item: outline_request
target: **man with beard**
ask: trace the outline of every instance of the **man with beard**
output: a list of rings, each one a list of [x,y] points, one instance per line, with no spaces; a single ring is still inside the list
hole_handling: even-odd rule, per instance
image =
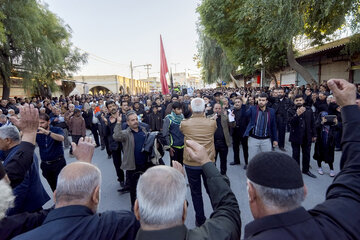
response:
[[[116,104],[113,100],[111,100],[106,102],[106,106],[108,110],[108,115],[106,116],[102,115],[102,119],[106,125],[107,126],[105,130],[105,136],[107,136],[110,150],[111,150],[111,154],[113,159],[113,163],[116,171],[117,176],[117,180],[120,184],[121,188],[117,191],[123,191],[123,193],[126,189],[124,188],[125,184],[124,182],[125,178],[125,176],[124,172],[120,167],[122,163],[121,154],[122,147],[121,143],[118,142],[114,140],[112,136],[113,136],[115,126],[117,122],[117,118],[119,114],[119,110]],[[126,105],[127,107],[127,103],[126,101]]]
[[[285,95],[284,89],[280,88],[276,91],[278,96],[275,100],[275,103],[271,107],[275,110],[277,127],[278,133],[278,140],[279,149],[282,151],[286,151],[284,147],[285,147],[285,137],[287,122],[288,121],[287,114],[288,109],[290,108],[292,104],[291,102]]]
[[[149,166],[147,160],[147,156],[142,150],[146,137],[147,131],[144,127],[140,126],[137,115],[135,111],[129,111],[126,115],[126,119],[128,126],[125,130],[122,130],[122,116],[118,114],[115,116],[117,117],[113,135],[114,140],[122,143],[123,145],[124,156],[127,156],[123,160],[121,164],[121,169],[126,170],[127,176],[127,181],[129,185],[131,205],[133,210],[133,208],[136,198],[136,186],[139,178],[142,173],[146,171]]]
[[[239,147],[241,143],[243,150],[244,161],[245,163],[244,169],[248,168],[247,167],[249,154],[248,153],[248,137],[243,136],[249,121],[248,117],[246,117],[246,107],[243,103],[243,101],[240,97],[236,97],[234,100],[234,108],[233,113],[235,116],[235,121],[236,125],[232,130],[233,148],[234,154],[234,161],[229,164],[232,165],[238,165],[240,164]]]
[[[291,127],[289,141],[291,142],[292,150],[292,156],[300,166],[300,147],[302,150],[302,173],[307,175],[313,178],[317,177],[309,171],[311,145],[316,139],[316,132],[313,114],[311,109],[304,107],[304,99],[302,95],[296,95],[294,101],[295,106],[289,109],[288,114],[290,126]]]
[[[66,161],[64,157],[63,140],[64,142],[64,133],[61,128],[57,127],[50,126],[50,120],[48,115],[40,113],[39,116],[39,124],[38,133],[36,137],[36,141],[39,147],[39,151],[41,159],[41,165],[42,173],[45,178],[48,182],[53,192],[56,188],[57,178],[62,168],[66,166]]]
[[[258,98],[258,105],[250,107],[246,112],[246,116],[250,118],[250,120],[243,137],[248,137],[248,146],[250,147],[249,156],[250,161],[256,154],[262,152],[267,152],[272,150],[272,147],[277,147],[278,143],[278,140],[276,124],[276,118],[274,109],[267,107],[268,100],[267,99],[268,97],[266,93],[261,93]],[[245,105],[247,100],[245,100],[244,103]]]
[[[220,158],[220,167],[221,171],[220,171],[222,175],[226,175],[227,169],[227,161],[228,149],[231,145],[231,140],[230,135],[229,128],[234,126],[235,124],[233,113],[230,114],[232,118],[228,117],[228,112],[218,103],[215,103],[213,108],[214,114],[211,118],[215,120],[217,124],[217,128],[214,134],[215,154],[215,161],[216,163],[218,154]]]

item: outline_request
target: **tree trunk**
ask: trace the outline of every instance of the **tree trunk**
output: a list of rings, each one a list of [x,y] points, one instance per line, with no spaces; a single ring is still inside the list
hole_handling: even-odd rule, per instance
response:
[[[292,43],[290,42],[287,49],[287,56],[288,62],[291,68],[292,68],[303,77],[306,82],[310,84],[317,84],[317,83],[314,78],[307,69],[300,65],[296,60],[294,55]]]
[[[278,87],[276,75],[272,72],[268,71],[265,72],[271,77],[271,79],[275,81],[275,87],[277,88]]]
[[[2,94],[2,99],[4,99],[8,100],[10,95],[10,78],[5,75],[7,74],[1,74],[3,91]]]

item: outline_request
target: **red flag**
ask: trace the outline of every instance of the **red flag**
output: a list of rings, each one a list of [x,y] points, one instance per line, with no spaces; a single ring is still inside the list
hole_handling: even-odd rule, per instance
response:
[[[166,73],[168,73],[168,68],[165,53],[164,49],[161,34],[160,36],[160,59],[161,63],[160,70],[160,80],[162,88],[162,94],[169,94],[169,91],[166,77]]]
[[[261,76],[259,74],[257,77],[257,84],[260,84],[261,80]]]

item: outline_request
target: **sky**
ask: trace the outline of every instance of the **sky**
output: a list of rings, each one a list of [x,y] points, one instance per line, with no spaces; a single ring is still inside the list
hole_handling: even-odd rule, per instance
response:
[[[168,66],[174,72],[184,72],[186,68],[188,73],[198,73],[193,57],[197,52],[197,40],[196,23],[199,19],[195,9],[201,0],[79,0],[43,0],[42,4],[47,4],[49,9],[72,28],[72,41],[75,46],[89,53],[88,63],[83,66],[75,75],[111,75],[115,74],[123,76],[130,77],[130,60],[134,66],[148,64],[152,64],[150,71],[150,76],[159,76],[160,68],[160,33],[162,37]],[[147,77],[145,67],[136,67],[134,71],[134,79]]]

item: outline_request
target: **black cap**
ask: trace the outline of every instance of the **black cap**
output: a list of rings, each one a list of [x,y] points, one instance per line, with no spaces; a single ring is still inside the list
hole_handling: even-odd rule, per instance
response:
[[[78,113],[81,112],[80,109],[75,108],[74,111],[74,113]]]
[[[239,96],[235,93],[231,93],[230,98],[235,97]]]
[[[294,159],[287,155],[282,153],[274,152],[266,152],[264,153],[259,153],[251,160],[248,165],[246,174],[248,179],[255,183],[265,187],[280,189],[295,189],[300,188],[304,186],[304,184],[301,172],[299,166]]]
[[[215,92],[214,95],[214,97],[219,96],[224,94],[221,92]]]

